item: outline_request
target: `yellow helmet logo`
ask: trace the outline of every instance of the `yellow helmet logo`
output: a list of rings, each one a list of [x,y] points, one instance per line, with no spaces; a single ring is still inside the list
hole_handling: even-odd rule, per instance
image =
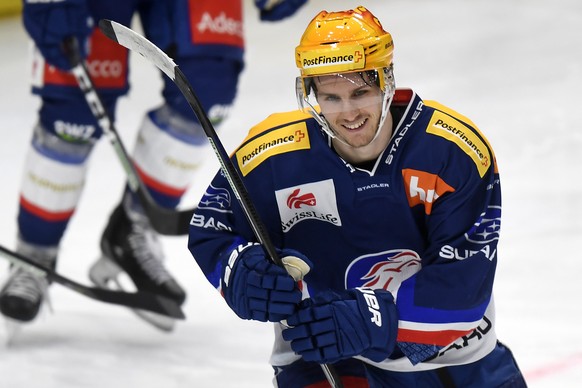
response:
[[[327,73],[335,73],[359,70],[365,68],[364,48],[360,45],[353,45],[353,46],[329,48],[312,50],[305,52],[301,59],[301,67],[305,76]]]

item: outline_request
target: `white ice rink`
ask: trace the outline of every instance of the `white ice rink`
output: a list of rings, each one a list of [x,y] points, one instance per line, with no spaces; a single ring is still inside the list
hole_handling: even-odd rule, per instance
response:
[[[582,281],[582,123],[578,117],[582,109],[582,5],[579,0],[440,0],[361,0],[313,0],[292,19],[276,24],[259,23],[255,9],[246,1],[247,64],[234,111],[219,133],[227,149],[232,151],[251,125],[273,111],[294,109],[294,48],[309,20],[321,9],[338,10],[364,4],[377,15],[395,39],[395,73],[398,86],[413,87],[423,98],[436,100],[470,117],[486,135],[495,149],[500,168],[504,198],[503,225],[495,290],[499,338],[511,347],[531,387],[574,387],[582,385]],[[186,248],[186,237],[163,238],[168,266],[189,292],[185,308],[186,318],[171,335],[154,330],[123,308],[90,300],[56,284],[51,289],[53,313],[46,309],[36,322],[26,326],[10,347],[5,347],[6,330],[0,321],[0,388],[82,388],[271,387],[271,372],[268,362],[272,337],[270,325],[238,320],[204,278]],[[0,244],[13,248],[21,169],[39,102],[29,94],[28,81],[29,68],[27,39],[18,18],[0,20]],[[113,206],[118,202],[125,176],[112,148],[104,138],[94,151],[84,196],[62,244],[58,271],[88,285],[87,270],[99,254],[98,239]],[[159,103],[160,78],[154,68],[136,56],[133,60],[132,93],[119,103],[117,126],[128,148],[132,148],[135,132],[144,112]],[[218,167],[211,151],[182,207],[192,207]],[[0,263],[0,277],[5,276],[7,263]]]

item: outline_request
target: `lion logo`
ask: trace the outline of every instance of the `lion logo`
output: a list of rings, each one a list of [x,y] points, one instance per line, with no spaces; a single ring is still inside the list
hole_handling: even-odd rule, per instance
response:
[[[384,289],[394,294],[403,282],[421,269],[421,260],[418,254],[412,250],[398,249],[373,254],[360,257],[353,262],[347,270],[346,283],[346,288],[363,287],[375,289]]]

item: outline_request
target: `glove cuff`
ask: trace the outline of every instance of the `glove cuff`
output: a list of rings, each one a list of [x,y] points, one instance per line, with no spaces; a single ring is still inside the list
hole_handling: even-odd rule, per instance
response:
[[[398,316],[396,307],[391,293],[384,290],[375,290],[367,288],[358,288],[353,291],[358,302],[359,309],[363,317],[369,317],[367,326],[371,343],[370,348],[362,353],[362,356],[376,362],[380,362],[389,357],[395,348],[398,326]]]
[[[225,264],[222,279],[222,283],[223,289],[228,288],[231,284],[230,285],[232,274],[234,273],[236,264],[238,263],[238,259],[241,257],[241,253],[245,250],[251,247],[257,245],[261,245],[257,243],[249,243],[244,244],[240,244],[233,249],[230,254]]]

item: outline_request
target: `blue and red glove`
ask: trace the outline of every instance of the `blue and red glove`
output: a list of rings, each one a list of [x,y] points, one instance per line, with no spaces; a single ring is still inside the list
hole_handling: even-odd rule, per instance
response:
[[[306,0],[255,0],[255,5],[260,11],[260,20],[265,21],[278,21],[286,18],[292,15],[308,1]]]
[[[33,40],[43,56],[48,63],[68,71],[71,67],[61,47],[63,40],[68,37],[73,36],[77,38],[82,58],[86,57],[88,50],[88,38],[92,31],[94,23],[91,17],[85,0],[66,0],[49,2],[34,0],[25,0],[23,10],[23,23],[28,33]]]
[[[262,246],[258,244],[240,245],[231,252],[229,259],[224,268],[222,279],[222,292],[227,303],[240,318],[262,321],[278,322],[285,319],[295,311],[302,298],[302,294],[295,279],[283,268],[273,263],[267,256]],[[288,249],[284,249],[279,252],[284,261],[286,256],[300,258],[302,262],[310,264],[306,257],[298,252]]]
[[[304,300],[299,307],[298,311],[287,319],[287,323],[290,327],[283,330],[282,335],[286,341],[291,341],[291,347],[294,352],[302,356],[305,361],[312,361],[320,363],[331,363],[356,356],[362,356],[376,362],[380,362],[388,357],[395,348],[398,324],[398,314],[391,293],[383,290],[361,289],[351,289],[342,292],[324,291],[312,298]]]

